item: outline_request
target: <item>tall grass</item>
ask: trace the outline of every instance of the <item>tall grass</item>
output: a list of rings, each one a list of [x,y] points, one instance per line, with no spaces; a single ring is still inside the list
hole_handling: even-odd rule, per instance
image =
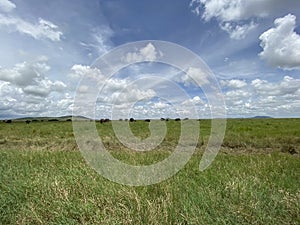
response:
[[[23,123],[0,124],[0,224],[300,224],[300,163],[299,154],[292,154],[283,150],[284,146],[290,146],[299,152],[299,119],[240,120],[229,120],[223,149],[209,168],[201,173],[197,168],[209,134],[210,120],[200,121],[201,132],[200,136],[205,144],[197,147],[196,152],[186,166],[172,178],[158,184],[142,187],[131,187],[118,184],[105,179],[88,166],[76,147],[70,122],[48,122],[27,124]],[[172,150],[169,146],[176,145],[180,124],[170,120],[168,124],[169,130],[165,141],[158,150],[143,154],[136,154],[122,146],[114,136],[110,123],[96,125],[109,151],[122,161],[133,164],[147,164],[166,157]],[[143,132],[148,132],[147,123],[139,121],[131,125],[136,135],[146,136]]]

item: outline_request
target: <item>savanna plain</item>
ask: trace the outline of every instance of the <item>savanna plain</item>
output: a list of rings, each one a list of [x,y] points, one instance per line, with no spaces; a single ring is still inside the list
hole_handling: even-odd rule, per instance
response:
[[[220,151],[210,167],[203,171],[199,171],[199,163],[208,142],[211,126],[211,120],[199,120],[200,135],[195,153],[185,167],[172,177],[158,184],[137,187],[118,184],[104,178],[87,165],[77,146],[73,132],[72,122],[64,118],[59,121],[50,121],[38,118],[28,124],[21,120],[16,120],[11,123],[0,122],[0,224],[300,224],[300,119],[228,119],[225,137]],[[100,137],[106,148],[116,158],[131,165],[148,165],[163,160],[171,154],[178,143],[182,121],[160,121],[167,124],[167,133],[163,141],[155,150],[144,152],[133,151],[122,145],[116,137],[111,122],[86,121],[83,123],[95,123]],[[141,139],[147,138],[150,134],[148,121],[138,121],[129,123],[133,133]]]

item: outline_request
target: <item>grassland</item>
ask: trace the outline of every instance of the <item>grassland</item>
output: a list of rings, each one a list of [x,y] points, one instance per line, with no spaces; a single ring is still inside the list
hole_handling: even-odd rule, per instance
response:
[[[33,122],[28,125],[24,122],[0,123],[0,224],[300,224],[300,119],[232,119],[228,121],[226,134],[222,148],[212,165],[202,173],[198,169],[199,161],[207,143],[210,131],[210,120],[200,120],[200,135],[196,153],[184,168],[173,177],[161,183],[143,187],[130,187],[111,182],[102,177],[87,165],[77,148],[73,134],[71,122]],[[111,123],[97,124],[97,128],[105,145],[116,158],[131,164],[149,164],[162,159],[172,152],[173,148],[177,144],[180,130],[180,123],[173,121],[167,122],[168,132],[164,141],[157,150],[146,153],[134,153],[120,144],[114,134]],[[134,133],[142,138],[149,136],[148,123],[140,121],[130,124]]]

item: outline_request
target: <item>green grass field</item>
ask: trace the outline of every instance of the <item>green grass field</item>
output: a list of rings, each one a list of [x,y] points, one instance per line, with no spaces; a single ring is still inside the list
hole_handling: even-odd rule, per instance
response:
[[[300,224],[300,119],[228,119],[227,130],[221,151],[208,169],[202,172],[198,170],[201,157],[207,143],[210,132],[210,120],[201,120],[199,141],[196,152],[184,168],[173,177],[158,184],[142,187],[131,187],[111,182],[98,174],[86,164],[77,147],[73,134],[71,122],[33,122],[28,125],[24,122],[0,123],[0,224]],[[180,130],[180,122],[167,121],[168,132],[163,143],[156,150],[145,153],[136,153],[122,146],[114,135],[111,123],[96,124],[104,144],[115,157],[130,164],[145,165],[161,160],[169,155],[177,144]],[[149,134],[148,123],[141,121],[130,124],[134,134],[144,139]]]

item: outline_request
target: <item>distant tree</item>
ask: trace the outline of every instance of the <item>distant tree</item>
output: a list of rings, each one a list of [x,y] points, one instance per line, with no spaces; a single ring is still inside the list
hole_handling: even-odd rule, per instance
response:
[[[31,121],[30,120],[26,120],[26,124],[29,124]]]
[[[135,122],[135,119],[134,118],[130,118],[129,122],[130,121],[131,122]]]
[[[111,120],[107,118],[105,119],[100,119],[100,123],[105,123],[110,121]]]
[[[163,121],[167,120],[164,118],[159,119],[162,121]]]
[[[47,121],[52,122],[60,121],[57,119],[50,119]]]
[[[13,122],[11,121],[13,120],[7,120],[6,123],[8,123],[8,124]]]
[[[175,121],[180,121],[181,119],[180,118],[176,118]]]
[[[150,122],[150,119],[145,119],[145,122]]]

